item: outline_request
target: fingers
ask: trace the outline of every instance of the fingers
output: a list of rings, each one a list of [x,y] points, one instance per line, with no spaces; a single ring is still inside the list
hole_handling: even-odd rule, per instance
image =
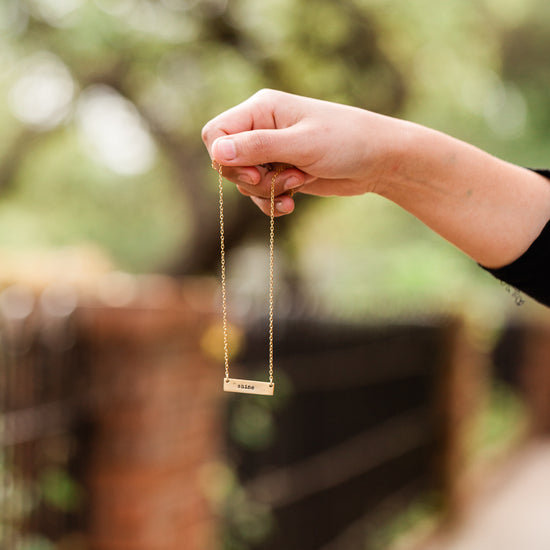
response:
[[[291,166],[276,176],[274,192],[275,197],[274,206],[274,215],[277,217],[288,214],[294,211],[295,205],[293,198],[294,193],[304,184],[305,178],[305,174]],[[269,216],[271,212],[271,186],[276,170],[281,168],[274,164],[268,169],[262,166],[258,167],[259,173],[261,173],[262,181],[257,185],[237,185],[238,190],[245,196],[249,196],[254,203],[258,206],[263,213]]]
[[[300,139],[300,131],[295,127],[277,130],[265,129],[255,130],[218,138],[213,142],[211,152],[212,156],[216,161],[225,166],[253,166],[276,161],[295,165],[304,163],[307,153],[307,143]]]
[[[271,194],[271,186],[273,178],[276,173],[277,166],[275,165],[273,170],[268,170],[261,166],[257,167],[253,167],[255,174],[253,179],[257,177],[257,181],[249,181],[248,174],[242,172],[242,168],[234,169],[223,167],[223,173],[225,178],[237,184],[239,191],[246,196],[254,196],[269,199]],[[306,180],[306,174],[292,166],[278,174],[275,179],[275,196],[292,193],[303,186]]]
[[[294,201],[289,195],[282,195],[277,197],[274,204],[274,214],[276,218],[293,212],[295,205]],[[254,196],[251,196],[251,200],[259,207],[262,212],[268,216],[270,216],[271,208],[271,203],[270,199],[266,199]]]
[[[286,121],[281,119],[281,115],[277,116],[277,112],[281,110],[283,103],[286,107],[282,109],[283,119],[289,113],[288,103],[293,101],[293,95],[273,90],[261,90],[240,104],[219,115],[207,123],[202,130],[202,138],[212,158],[217,160],[226,162],[232,155],[230,145],[226,144],[227,150],[218,158],[212,154],[212,145],[219,137],[231,136],[245,132],[261,129],[274,129],[289,126]],[[260,163],[249,163],[251,165]]]
[[[218,137],[231,135],[261,127],[268,128],[273,128],[273,118],[267,109],[258,108],[258,99],[263,93],[259,92],[240,104],[222,113],[208,122],[203,128],[201,135],[204,142],[210,152],[212,144]]]
[[[307,159],[308,149],[311,154],[313,145],[303,140],[303,125],[300,125],[302,100],[295,96],[271,90],[262,90],[244,102],[220,115],[205,125],[202,132],[202,137],[212,159],[216,163],[223,166],[223,176],[237,185],[240,192],[245,195],[250,196],[263,212],[269,215],[271,187],[277,164],[286,163],[293,166],[280,173],[275,179],[275,215],[288,214],[294,210],[294,202],[290,195],[305,183],[306,173],[294,167],[299,161],[302,165]],[[267,163],[273,163],[273,169],[262,166]]]
[[[212,159],[225,166],[253,166],[276,161],[296,165],[303,165],[314,152],[302,134],[308,129],[302,123],[305,116],[304,99],[294,95],[270,90],[262,90],[247,100],[210,121],[203,127],[202,138]]]

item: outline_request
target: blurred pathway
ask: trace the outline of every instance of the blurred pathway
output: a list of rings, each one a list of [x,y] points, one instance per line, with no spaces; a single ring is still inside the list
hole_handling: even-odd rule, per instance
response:
[[[550,439],[529,443],[498,471],[479,497],[473,501],[464,519],[454,531],[431,542],[422,550],[550,550]]]

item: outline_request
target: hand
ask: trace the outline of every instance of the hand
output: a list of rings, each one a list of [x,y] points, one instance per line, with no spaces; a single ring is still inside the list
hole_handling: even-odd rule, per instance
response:
[[[295,191],[317,195],[357,195],[374,190],[382,178],[398,136],[403,135],[403,122],[360,109],[271,90],[262,90],[241,104],[214,118],[203,127],[202,137],[212,159],[223,166],[224,177],[237,184],[239,191],[248,196],[268,215],[270,207],[269,196],[274,167],[282,163],[292,166],[281,173],[276,180],[276,206],[279,215],[290,213],[295,206],[291,194]]]
[[[270,210],[270,190],[273,170],[261,165],[283,163],[294,166],[283,171],[276,179],[276,207],[279,215],[292,212],[295,203],[288,192],[293,190],[316,195],[352,195],[375,192],[402,207],[480,263],[488,267],[502,267],[520,256],[540,233],[550,217],[550,186],[547,179],[533,172],[510,164],[464,142],[425,127],[356,108],[302,97],[270,90],[262,90],[244,102],[213,119],[203,128],[203,139],[213,160],[223,166],[224,176],[237,184],[240,191],[251,198],[268,215]]]

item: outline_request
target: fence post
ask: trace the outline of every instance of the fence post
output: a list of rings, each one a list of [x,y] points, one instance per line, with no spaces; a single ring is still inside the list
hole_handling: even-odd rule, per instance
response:
[[[212,322],[212,311],[196,309],[185,299],[177,283],[158,279],[145,290],[141,288],[131,305],[124,307],[99,305],[80,308],[78,312],[79,331],[86,347],[90,363],[90,407],[93,430],[88,478],[90,521],[90,549],[95,550],[209,550],[215,547],[216,520],[201,486],[201,470],[219,457],[220,431],[219,373],[201,350],[201,338]],[[212,296],[207,289],[194,288],[193,292],[204,292],[202,304],[212,304]]]
[[[521,365],[519,367],[519,381],[523,391],[528,411],[533,435],[550,435],[550,323],[546,318],[526,323]]]
[[[486,396],[487,381],[489,374],[489,347],[483,344],[483,336],[475,333],[480,329],[463,317],[457,317],[449,323],[445,340],[444,350],[445,356],[442,362],[443,371],[440,377],[440,386],[437,395],[441,438],[439,468],[441,475],[441,483],[445,523],[451,524],[459,520],[464,510],[470,489],[467,477],[471,466],[469,462],[469,451],[472,429],[481,405]]]

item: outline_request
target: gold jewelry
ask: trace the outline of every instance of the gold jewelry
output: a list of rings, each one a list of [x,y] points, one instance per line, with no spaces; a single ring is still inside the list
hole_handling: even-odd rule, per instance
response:
[[[229,378],[229,354],[227,308],[226,275],[224,218],[223,183],[223,166],[218,163],[217,168],[218,175],[219,197],[220,241],[221,277],[222,301],[223,336],[225,374],[223,387],[224,391],[265,395],[273,395],[274,389],[274,347],[273,343],[274,339],[274,239],[275,185],[277,177],[287,166],[283,165],[276,169],[272,177],[270,195],[269,274],[269,382]],[[211,166],[216,169],[214,161]]]

